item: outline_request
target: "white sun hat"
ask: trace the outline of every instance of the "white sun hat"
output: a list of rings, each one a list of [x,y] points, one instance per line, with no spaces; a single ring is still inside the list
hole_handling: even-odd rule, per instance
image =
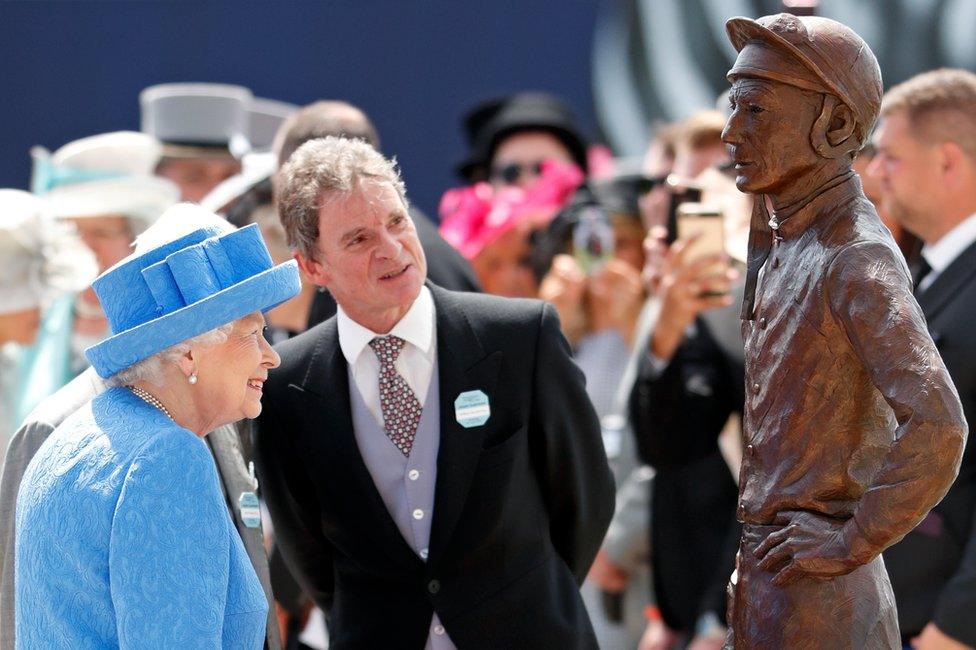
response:
[[[169,207],[179,201],[180,189],[170,181],[152,175],[162,154],[162,146],[153,136],[138,132],[120,131],[82,138],[63,146],[52,154],[42,147],[36,147],[31,151],[34,161],[32,188],[35,194],[42,197],[44,214],[56,218],[80,218],[113,214],[125,215],[131,219],[136,233],[145,229]]]

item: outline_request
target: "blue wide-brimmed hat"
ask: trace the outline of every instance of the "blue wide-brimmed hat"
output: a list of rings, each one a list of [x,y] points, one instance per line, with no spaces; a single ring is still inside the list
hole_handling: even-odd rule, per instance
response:
[[[220,228],[210,225],[123,261],[95,280],[93,286],[111,326],[112,336],[86,350],[86,356],[101,377],[107,378],[171,346],[257,311],[267,311],[296,295],[301,290],[297,264],[294,260],[275,266],[256,224],[226,233],[227,224]]]

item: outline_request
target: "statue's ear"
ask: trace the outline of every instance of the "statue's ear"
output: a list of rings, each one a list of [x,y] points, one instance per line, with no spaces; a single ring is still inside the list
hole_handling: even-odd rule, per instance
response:
[[[834,159],[852,153],[860,147],[855,136],[856,121],[853,114],[849,107],[832,94],[823,94],[823,105],[819,116],[815,122],[811,131],[811,143],[816,151],[825,158]]]

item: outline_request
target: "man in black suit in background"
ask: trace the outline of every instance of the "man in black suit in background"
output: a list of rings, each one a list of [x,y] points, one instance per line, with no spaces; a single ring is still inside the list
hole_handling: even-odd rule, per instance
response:
[[[321,100],[303,107],[282,124],[277,135],[274,148],[276,152],[278,170],[282,167],[299,147],[309,140],[331,136],[361,139],[380,152],[379,134],[366,114],[360,109],[345,102],[332,100]],[[428,263],[428,278],[443,289],[478,292],[481,288],[468,262],[449,244],[441,237],[435,224],[413,205],[409,209]],[[326,291],[320,290],[315,296],[309,314],[308,327],[312,327],[336,314],[336,304],[334,298]]]
[[[614,509],[614,490],[596,416],[553,309],[546,303],[448,291],[426,281],[426,260],[408,211],[404,186],[394,165],[363,141],[330,137],[307,142],[294,153],[278,178],[278,204],[283,225],[305,275],[329,289],[339,305],[337,316],[278,346],[283,365],[266,382],[257,445],[260,476],[280,547],[304,588],[328,614],[331,648],[596,648],[596,641],[578,590],[601,543]]]
[[[884,98],[880,125],[873,139],[878,150],[867,172],[880,180],[883,206],[905,229],[919,236],[924,243],[919,264],[913,271],[916,298],[926,318],[930,333],[956,386],[969,426],[976,424],[976,340],[973,335],[976,318],[976,74],[962,70],[939,70],[921,74],[891,89]],[[976,450],[971,439],[967,443],[958,477],[942,502],[933,509],[916,529],[883,553],[895,594],[901,631],[906,642],[921,650],[976,647],[976,470]]]

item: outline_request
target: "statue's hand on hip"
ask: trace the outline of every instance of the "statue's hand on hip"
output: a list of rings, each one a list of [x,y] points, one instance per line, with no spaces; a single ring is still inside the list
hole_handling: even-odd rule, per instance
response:
[[[784,527],[771,533],[759,544],[754,553],[762,570],[776,573],[772,581],[776,586],[786,586],[804,578],[815,578],[824,579],[847,574],[863,563],[852,557],[849,526],[854,524],[804,511],[784,511],[777,516],[775,523]]]

